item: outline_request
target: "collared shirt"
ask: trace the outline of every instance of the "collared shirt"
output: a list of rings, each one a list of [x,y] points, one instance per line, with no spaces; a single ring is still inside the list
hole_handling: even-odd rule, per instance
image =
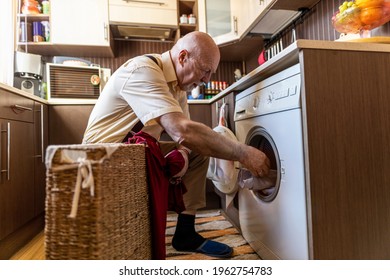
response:
[[[146,56],[140,56],[130,59],[119,68],[112,76],[107,83],[98,100],[90,116],[84,136],[83,143],[121,142],[127,134],[139,120],[144,124],[143,130],[157,139],[158,139],[163,129],[155,120],[155,119],[167,113],[182,112],[189,118],[186,92],[179,89],[176,74],[170,55],[169,50],[161,55],[152,54],[157,60],[158,64]]]

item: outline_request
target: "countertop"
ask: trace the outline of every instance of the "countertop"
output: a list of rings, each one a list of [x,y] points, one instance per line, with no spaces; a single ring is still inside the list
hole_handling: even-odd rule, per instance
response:
[[[305,40],[297,40],[297,41],[288,46],[284,50],[261,65],[227,88],[223,91],[216,95],[212,99],[202,100],[189,100],[188,104],[210,104],[215,102],[224,97],[232,92],[239,92],[268,77],[273,75],[282,70],[299,62],[299,50],[304,49],[332,50],[353,51],[376,52],[386,52],[390,53],[390,44],[383,43],[361,42],[335,41]]]
[[[188,100],[188,104],[211,104],[219,100],[233,92],[239,92],[268,77],[282,70],[299,62],[299,50],[306,49],[355,51],[374,52],[386,52],[390,53],[390,44],[382,43],[360,42],[336,41],[304,40],[297,40],[297,41],[288,46],[284,50],[237,81],[211,99],[203,100]],[[0,88],[2,88],[15,93],[48,105],[74,105],[95,104],[96,100],[94,99],[66,99],[46,100],[36,96],[27,93],[19,89],[0,83]]]
[[[0,83],[0,88],[4,89],[8,91],[28,98],[36,101],[42,103],[49,105],[85,105],[92,104],[92,105],[96,103],[96,99],[63,99],[47,100],[21,90],[3,83]]]

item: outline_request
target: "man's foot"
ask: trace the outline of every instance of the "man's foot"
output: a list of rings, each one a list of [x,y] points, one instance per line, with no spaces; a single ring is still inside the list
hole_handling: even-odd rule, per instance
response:
[[[210,256],[215,257],[226,258],[231,256],[234,250],[229,246],[225,244],[211,240],[205,239],[196,233],[203,241],[200,246],[194,248],[194,242],[192,241],[187,243],[183,240],[178,241],[177,238],[173,237],[172,244],[173,248],[179,251],[195,252],[204,254]]]
[[[196,232],[194,227],[195,221],[195,216],[183,214],[179,214],[178,221],[172,243],[173,248],[179,251],[197,252],[214,257],[226,258],[231,256],[233,249],[225,244],[210,240],[204,238]]]
[[[206,239],[202,245],[198,248],[197,247],[196,252],[204,254],[212,257],[227,258],[231,256],[233,252],[233,249],[227,245],[222,243]]]

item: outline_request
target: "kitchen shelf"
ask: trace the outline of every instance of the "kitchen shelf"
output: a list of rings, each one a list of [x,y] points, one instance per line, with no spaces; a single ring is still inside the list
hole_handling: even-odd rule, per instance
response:
[[[26,22],[43,21],[49,21],[50,19],[50,15],[46,14],[17,14],[18,19],[19,18],[22,18],[26,20],[28,21]]]
[[[185,35],[186,34],[197,30],[197,25],[195,24],[179,24],[179,27],[182,35]]]
[[[198,9],[197,0],[178,0],[178,22],[179,24],[178,37],[182,37],[188,33],[198,30]],[[196,18],[196,23],[194,24],[186,24],[180,23],[180,16],[184,14],[188,15],[193,14]]]

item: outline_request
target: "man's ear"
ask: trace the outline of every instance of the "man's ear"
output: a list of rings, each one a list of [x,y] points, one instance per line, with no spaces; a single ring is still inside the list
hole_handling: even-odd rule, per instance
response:
[[[188,58],[188,51],[186,50],[181,50],[179,54],[179,61],[180,65],[182,65],[183,67],[184,61],[185,63]]]

